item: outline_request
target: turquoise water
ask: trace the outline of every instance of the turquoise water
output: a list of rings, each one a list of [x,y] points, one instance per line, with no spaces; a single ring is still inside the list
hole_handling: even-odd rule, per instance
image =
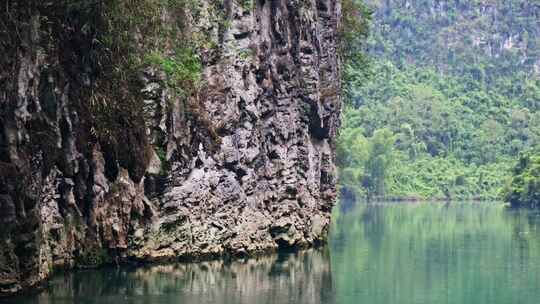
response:
[[[540,218],[537,212],[527,211],[509,211],[498,203],[415,203],[411,204],[386,204],[356,207],[349,212],[334,211],[335,226],[331,236],[331,256],[332,276],[335,288],[336,303],[405,304],[421,303],[490,304],[540,304]]]
[[[74,272],[54,277],[46,290],[38,294],[3,301],[7,303],[236,303],[302,303],[433,304],[437,303],[484,304],[540,304],[540,215],[531,211],[508,211],[500,203],[395,203],[369,205],[349,202],[334,208],[334,221],[328,246],[322,249],[230,262],[218,261],[202,263],[130,268],[126,267]]]

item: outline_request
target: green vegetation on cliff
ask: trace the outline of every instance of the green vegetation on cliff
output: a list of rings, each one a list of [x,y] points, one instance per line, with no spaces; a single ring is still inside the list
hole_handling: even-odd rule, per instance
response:
[[[344,111],[344,121],[338,148],[341,184],[345,192],[372,197],[438,197],[445,198],[472,197],[497,198],[519,153],[540,144],[540,29],[537,22],[540,6],[525,0],[459,2],[413,1],[405,2],[392,0],[383,2],[369,1],[375,12],[367,48],[372,60],[368,79],[350,84],[348,103]]]

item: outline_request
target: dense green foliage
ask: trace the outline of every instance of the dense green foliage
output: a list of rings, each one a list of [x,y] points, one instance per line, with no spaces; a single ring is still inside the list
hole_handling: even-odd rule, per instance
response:
[[[338,148],[341,184],[346,192],[377,197],[439,197],[444,198],[471,197],[494,198],[498,196],[514,162],[520,152],[540,144],[540,81],[538,73],[540,48],[540,32],[536,16],[540,15],[540,6],[524,1],[517,0],[508,2],[475,1],[462,4],[450,2],[444,7],[433,1],[422,1],[373,3],[376,12],[368,46],[372,59],[370,79],[350,84],[348,105],[344,112],[344,122]],[[373,149],[383,138],[385,142],[382,149]],[[473,43],[466,39],[481,40]],[[491,22],[496,27],[486,27]]]
[[[521,155],[517,164],[513,170],[513,177],[507,186],[504,190],[505,200],[511,203],[515,207],[540,207],[540,153],[532,151],[528,153],[524,153]]]
[[[202,66],[200,59],[193,48],[189,47],[185,47],[181,48],[177,48],[174,52],[174,54],[167,56],[158,51],[154,51],[147,55],[146,61],[150,64],[160,67],[164,71],[167,76],[167,80],[166,85],[171,88],[180,96],[185,98],[198,86],[201,80]]]
[[[341,25],[339,29],[340,39],[340,52],[344,62],[343,76],[344,90],[346,95],[350,97],[352,88],[364,82],[369,73],[369,62],[368,57],[365,51],[367,44],[367,39],[369,32],[369,26],[372,19],[373,12],[367,7],[365,3],[360,0],[342,0],[342,16]]]

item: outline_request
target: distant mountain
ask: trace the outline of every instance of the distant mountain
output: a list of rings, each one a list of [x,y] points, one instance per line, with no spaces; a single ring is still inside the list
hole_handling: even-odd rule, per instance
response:
[[[490,79],[500,74],[509,75],[519,70],[531,75],[540,75],[540,0],[454,0],[450,1],[430,0],[367,0],[368,4],[375,9],[374,23],[370,45],[372,55],[386,57],[399,64],[404,63],[434,67],[441,71],[448,71],[469,74],[478,79]]]

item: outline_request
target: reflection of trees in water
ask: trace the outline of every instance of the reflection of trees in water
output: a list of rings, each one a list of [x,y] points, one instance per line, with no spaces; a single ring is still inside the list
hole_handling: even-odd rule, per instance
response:
[[[359,202],[353,198],[347,197],[342,197],[337,206],[340,209],[341,213],[347,213],[351,211],[355,208],[357,204],[360,204],[360,202]]]
[[[285,254],[235,261],[214,261],[189,264],[160,265],[136,268],[116,268],[93,271],[82,271],[59,276],[52,280],[50,288],[39,295],[40,303],[60,303],[68,298],[78,303],[104,303],[108,302],[147,303],[155,302],[164,303],[310,303],[333,303],[333,289],[328,250],[310,250],[292,254]]]
[[[430,203],[407,203],[359,204],[348,213],[340,212],[333,225],[330,238],[333,276],[337,302],[344,303],[364,302],[372,304],[397,303],[537,303],[537,287],[540,282],[540,217],[538,213],[527,210],[516,211],[508,210],[498,203],[450,203],[434,202]],[[445,297],[451,291],[452,298]]]
[[[517,251],[516,256],[522,269],[526,271],[527,265],[527,260],[528,262],[532,253],[534,255],[540,251],[540,212],[536,210],[520,209],[510,209],[505,212],[505,220],[510,223],[512,232],[513,249]]]

